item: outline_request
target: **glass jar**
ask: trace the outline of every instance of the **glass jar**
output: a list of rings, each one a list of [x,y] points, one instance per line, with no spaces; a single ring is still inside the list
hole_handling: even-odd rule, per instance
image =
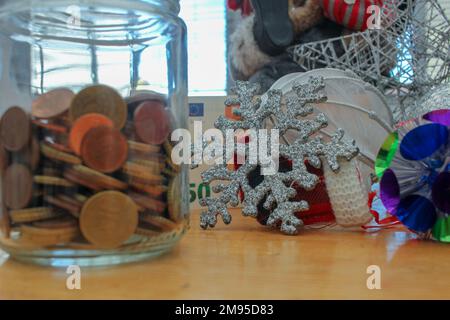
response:
[[[53,266],[78,265],[106,265],[137,261],[158,255],[172,248],[188,228],[188,172],[186,167],[172,164],[170,134],[175,128],[187,128],[187,73],[186,26],[179,16],[179,0],[5,0],[0,6],[1,97],[0,152],[2,198],[0,246],[18,260]]]

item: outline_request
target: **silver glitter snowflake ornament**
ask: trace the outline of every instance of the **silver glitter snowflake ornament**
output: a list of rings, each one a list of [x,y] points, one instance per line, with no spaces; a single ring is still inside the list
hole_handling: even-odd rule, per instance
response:
[[[252,186],[249,180],[249,174],[259,166],[264,167],[262,163],[251,164],[248,156],[250,152],[256,152],[247,145],[245,163],[235,170],[228,169],[226,163],[214,165],[202,173],[203,184],[217,183],[211,189],[219,196],[203,198],[201,205],[207,207],[206,211],[202,212],[200,221],[203,228],[214,227],[217,222],[217,216],[221,216],[225,224],[230,224],[231,216],[228,210],[228,206],[236,207],[239,203],[239,192],[243,193],[243,205],[242,212],[244,216],[256,217],[258,213],[258,205],[262,200],[264,208],[270,211],[266,225],[278,228],[286,234],[296,234],[303,223],[294,213],[309,209],[307,201],[291,201],[296,195],[295,184],[306,190],[313,190],[320,179],[307,170],[306,161],[314,167],[319,168],[323,165],[329,165],[331,169],[335,171],[339,170],[339,159],[345,159],[349,160],[358,154],[358,149],[353,141],[345,140],[343,131],[340,129],[327,141],[317,133],[328,124],[325,114],[313,115],[312,103],[324,102],[326,98],[323,92],[324,86],[323,78],[311,77],[307,84],[294,84],[292,93],[284,98],[280,90],[269,90],[263,99],[255,96],[258,87],[248,82],[237,82],[233,92],[237,95],[226,100],[225,105],[239,105],[234,111],[236,115],[240,116],[240,120],[232,120],[220,115],[214,125],[225,134],[226,129],[265,129],[265,122],[269,117],[273,124],[273,129],[277,129],[281,139],[288,129],[298,131],[298,136],[292,144],[280,144],[279,155],[292,162],[292,170],[263,176],[263,181],[256,186]]]

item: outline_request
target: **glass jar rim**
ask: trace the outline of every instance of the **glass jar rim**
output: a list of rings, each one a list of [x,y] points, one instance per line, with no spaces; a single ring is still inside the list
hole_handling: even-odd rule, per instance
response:
[[[56,5],[60,5],[66,2],[68,5],[85,4],[87,5],[92,4],[92,1],[76,1],[76,2],[68,0],[5,0],[0,5],[0,18],[5,15],[33,8],[37,7],[52,7]],[[179,16],[180,8],[180,0],[133,0],[133,8],[145,11],[152,11],[167,15]],[[111,0],[96,0],[96,4],[111,6]],[[121,1],[116,4],[124,3],[126,1]]]

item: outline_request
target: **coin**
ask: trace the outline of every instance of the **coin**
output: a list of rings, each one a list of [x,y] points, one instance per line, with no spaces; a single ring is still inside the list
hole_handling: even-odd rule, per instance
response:
[[[15,223],[21,223],[32,222],[51,218],[60,216],[61,214],[50,207],[34,207],[32,208],[23,209],[15,210],[11,210],[10,215],[11,221]]]
[[[157,216],[149,214],[143,214],[140,216],[140,220],[153,226],[156,227],[162,231],[169,231],[173,230],[177,228],[177,224],[170,220],[161,216]]]
[[[163,213],[166,207],[166,205],[164,202],[151,198],[146,195],[130,191],[131,192],[128,192],[129,197],[138,205],[151,211],[159,214]]]
[[[3,193],[3,200],[8,208],[13,209],[21,209],[27,206],[30,201],[32,197],[33,181],[31,173],[29,169],[24,165],[15,163],[11,165],[6,169],[2,185]]]
[[[148,185],[134,181],[130,181],[130,186],[134,188],[135,190],[140,191],[147,193],[150,197],[152,197],[156,199],[160,198],[167,190],[167,187],[163,186]]]
[[[66,187],[73,187],[74,185],[73,183],[63,178],[58,177],[54,176],[37,175],[33,177],[33,181],[38,184],[50,185]]]
[[[34,222],[33,225],[34,227],[52,229],[76,228],[78,228],[78,224],[77,220],[72,217],[62,217],[60,218],[47,220]]]
[[[73,151],[71,148],[63,144],[46,139],[46,140],[43,141],[43,143],[50,147],[59,151],[60,151],[71,154]]]
[[[154,91],[148,90],[138,90],[131,92],[130,96],[125,99],[126,104],[134,104],[138,103],[139,104],[145,101],[148,101],[155,100],[165,104],[166,103],[166,99],[165,95],[162,94]]]
[[[46,195],[45,197],[44,195],[44,200],[50,204],[67,211],[73,215],[78,216],[81,209],[81,205],[77,205],[73,203],[55,196]]]
[[[10,219],[8,210],[5,204],[3,203],[1,204],[0,219],[0,232],[5,238],[9,238],[11,228],[10,223]]]
[[[99,185],[91,181],[85,177],[78,173],[72,169],[68,168],[70,169],[66,169],[63,173],[64,178],[75,183],[88,188],[95,191],[99,191],[105,189],[104,186]]]
[[[137,142],[135,141],[129,140],[128,143],[129,149],[133,151],[145,153],[145,154],[150,153],[159,153],[160,149],[161,149],[159,145],[155,145]]]
[[[10,157],[8,152],[0,143],[0,176],[2,176],[6,168],[8,167],[9,163],[9,159]]]
[[[115,191],[105,191],[96,194],[87,200],[82,209],[80,216],[80,224],[81,232],[88,241],[97,246],[103,248],[114,248],[119,246],[129,238],[136,230],[138,223],[138,213],[136,205],[132,199],[121,192]]]
[[[119,169],[127,159],[128,155],[128,146],[125,138],[118,129],[102,126],[90,130],[85,136],[82,142],[81,149],[82,159],[89,167],[104,173],[110,173]]]
[[[158,236],[162,233],[159,231],[151,230],[147,228],[141,226],[137,228],[135,233],[139,235],[140,235],[151,238],[154,237]]]
[[[156,175],[160,174],[164,168],[165,167],[164,163],[156,161],[141,159],[134,159],[130,161],[130,162],[134,164],[140,165],[144,167],[150,172]]]
[[[59,116],[66,112],[70,107],[74,94],[70,89],[64,88],[57,88],[41,95],[34,99],[32,103],[32,115],[37,118],[51,118]]]
[[[64,126],[60,124],[53,123],[43,120],[39,120],[33,119],[32,122],[32,124],[36,125],[38,127],[48,130],[48,131],[60,134],[64,134],[68,131],[67,127]]]
[[[121,129],[125,124],[127,116],[127,105],[121,96],[113,89],[104,85],[93,85],[82,90],[73,98],[69,112],[69,119],[73,122],[81,116],[88,113],[99,113],[104,115],[112,120],[116,128]]]
[[[29,145],[28,145],[20,151],[17,155],[13,154],[13,157],[18,159],[18,163],[19,162],[29,165],[32,170],[36,170],[39,164],[40,158],[40,151],[39,142],[36,136],[32,136]],[[14,163],[14,158],[13,161]]]
[[[145,181],[149,183],[161,183],[163,179],[163,177],[162,176],[158,174],[154,174],[147,169],[147,167],[130,161],[128,161],[122,166],[122,171],[128,175],[134,178],[136,178],[142,181]]]
[[[68,226],[55,228],[55,227],[48,228],[26,225],[20,225],[21,239],[22,241],[40,245],[44,246],[48,246],[66,243],[77,237],[79,234],[79,230],[78,226]]]
[[[112,177],[82,165],[73,165],[73,170],[81,175],[81,176],[106,189],[111,189],[124,190],[128,188],[128,185],[124,182]]]
[[[167,196],[168,210],[170,218],[173,221],[178,222],[183,219],[180,204],[182,199],[181,186],[181,175],[179,174],[174,178],[172,179],[169,185]]]
[[[5,149],[9,151],[19,151],[28,144],[31,134],[31,126],[29,117],[27,113],[21,108],[17,106],[13,106],[8,109],[3,115],[0,121],[0,138],[1,142]]]
[[[81,164],[81,159],[80,159],[74,155],[61,151],[58,150],[43,143],[41,143],[40,147],[42,154],[51,159],[57,160],[71,164]]]
[[[168,114],[163,104],[159,101],[153,100],[155,101],[147,101],[140,104],[135,111],[134,114],[135,131],[139,139],[143,142],[151,144],[162,144],[168,136],[170,132],[170,123]]]
[[[69,138],[70,146],[77,155],[81,155],[81,144],[83,139],[90,129],[102,126],[113,127],[114,125],[111,119],[101,114],[97,113],[89,113],[81,116],[75,120],[71,128]]]

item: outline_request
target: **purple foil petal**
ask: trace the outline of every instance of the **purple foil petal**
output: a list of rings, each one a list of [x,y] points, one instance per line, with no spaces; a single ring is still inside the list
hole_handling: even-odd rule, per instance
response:
[[[446,126],[450,126],[450,109],[444,109],[440,110],[436,110],[428,113],[423,116],[423,119],[436,123],[438,123]]]
[[[380,184],[380,197],[384,206],[390,214],[395,214],[397,208],[400,202],[400,188],[395,173],[391,169],[387,169],[384,173],[381,179]]]

